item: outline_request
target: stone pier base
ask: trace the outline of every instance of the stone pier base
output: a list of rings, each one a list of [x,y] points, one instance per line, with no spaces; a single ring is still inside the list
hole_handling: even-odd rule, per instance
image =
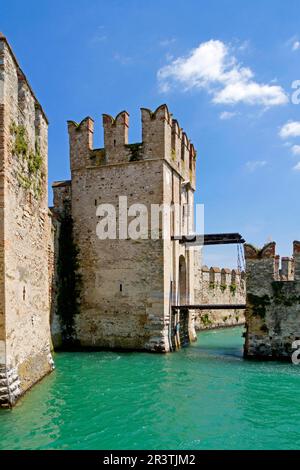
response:
[[[13,407],[21,396],[29,389],[55,368],[51,353],[46,354],[41,354],[33,357],[26,360],[20,365],[18,367],[10,368],[0,364],[0,408],[8,408]]]
[[[9,407],[13,406],[21,395],[20,385],[20,381],[17,372],[16,368],[8,369],[4,366],[0,366],[0,407]]]

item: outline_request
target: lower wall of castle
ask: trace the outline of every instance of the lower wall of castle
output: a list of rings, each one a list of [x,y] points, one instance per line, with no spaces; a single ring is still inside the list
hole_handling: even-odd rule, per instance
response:
[[[195,328],[197,331],[204,330],[220,328],[231,327],[245,324],[245,314],[244,310],[206,310],[204,311],[198,311],[195,317]]]
[[[50,352],[44,352],[27,358],[27,359],[20,364],[14,367],[8,367],[3,364],[0,364],[0,406],[5,408],[13,406],[24,393],[54,369],[54,363]]]
[[[274,242],[265,245],[261,250],[249,245],[245,245],[245,251],[247,275],[246,335],[245,339],[244,356],[248,358],[270,360],[292,360],[295,352],[295,360],[299,359],[300,323],[300,242],[294,241],[294,273],[283,278],[279,271],[280,260],[276,253],[276,246]]]

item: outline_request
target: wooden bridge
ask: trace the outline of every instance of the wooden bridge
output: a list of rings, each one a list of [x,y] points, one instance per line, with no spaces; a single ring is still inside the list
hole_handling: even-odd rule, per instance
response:
[[[189,321],[189,310],[239,310],[247,308],[245,304],[188,304],[186,305],[175,305],[171,306],[171,318],[169,334],[170,345],[172,350],[175,350],[190,344]],[[191,245],[203,245],[201,246],[237,244],[238,250],[245,241],[240,233],[235,232],[233,233],[221,233],[185,236],[180,235],[172,237],[172,240],[178,240],[180,244]]]
[[[208,246],[215,245],[226,244],[241,244],[245,243],[245,241],[241,234],[237,233],[220,233],[218,234],[191,235],[190,236],[180,235],[176,236],[176,235],[172,237],[172,240],[178,240],[180,244],[192,244]]]
[[[191,305],[187,304],[189,305],[184,305],[172,306],[172,310],[178,310],[182,311],[193,310],[225,310],[229,309],[233,310],[238,309],[244,309],[246,308],[246,304],[195,304]]]

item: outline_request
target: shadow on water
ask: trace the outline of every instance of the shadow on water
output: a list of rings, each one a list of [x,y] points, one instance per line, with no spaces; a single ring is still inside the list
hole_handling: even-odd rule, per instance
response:
[[[210,355],[216,358],[224,356],[241,359],[243,358],[243,347],[244,343],[243,332],[244,331],[243,327],[237,326],[239,327],[228,328],[213,330],[208,330],[200,332],[198,334],[197,342],[192,345],[192,351],[199,353],[199,361],[201,357]]]

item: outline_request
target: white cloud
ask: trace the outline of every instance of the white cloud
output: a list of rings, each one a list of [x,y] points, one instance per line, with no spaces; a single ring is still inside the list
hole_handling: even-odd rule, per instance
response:
[[[163,47],[167,47],[175,43],[176,42],[176,38],[168,38],[161,40],[159,43],[160,46]]]
[[[293,42],[292,49],[294,51],[296,51],[300,49],[300,41],[297,40]]]
[[[299,50],[300,48],[300,43],[299,39],[297,35],[294,35],[288,39],[285,43],[285,46],[289,48],[290,50],[295,51]]]
[[[240,81],[242,82],[236,82],[228,85],[214,96],[213,102],[224,104],[236,104],[241,102],[252,105],[256,105],[273,106],[283,104],[288,101],[287,100],[286,96],[280,86],[262,85],[252,81],[248,82]]]
[[[246,164],[246,168],[249,172],[253,172],[259,168],[266,166],[267,162],[265,161],[248,161]]]
[[[173,85],[182,85],[184,90],[195,88],[206,89],[212,96],[212,102],[220,104],[231,104],[244,103],[252,105],[258,105],[271,106],[283,104],[288,102],[288,98],[282,87],[277,85],[261,84],[254,80],[254,74],[250,68],[242,66],[232,54],[229,46],[218,40],[211,40],[201,44],[190,52],[188,56],[175,59],[170,64],[163,67],[159,70],[157,75],[161,90],[166,91],[170,90]]]
[[[300,171],[300,162],[298,162],[293,168],[293,170],[298,171]]]
[[[291,150],[293,154],[294,155],[298,155],[296,156],[300,155],[300,145],[293,145],[291,149]]]
[[[279,136],[283,139],[289,138],[292,137],[296,137],[300,136],[300,121],[290,121],[283,125],[279,132]]]
[[[222,120],[228,120],[232,118],[238,114],[239,113],[234,112],[224,111],[219,114],[219,118]]]

